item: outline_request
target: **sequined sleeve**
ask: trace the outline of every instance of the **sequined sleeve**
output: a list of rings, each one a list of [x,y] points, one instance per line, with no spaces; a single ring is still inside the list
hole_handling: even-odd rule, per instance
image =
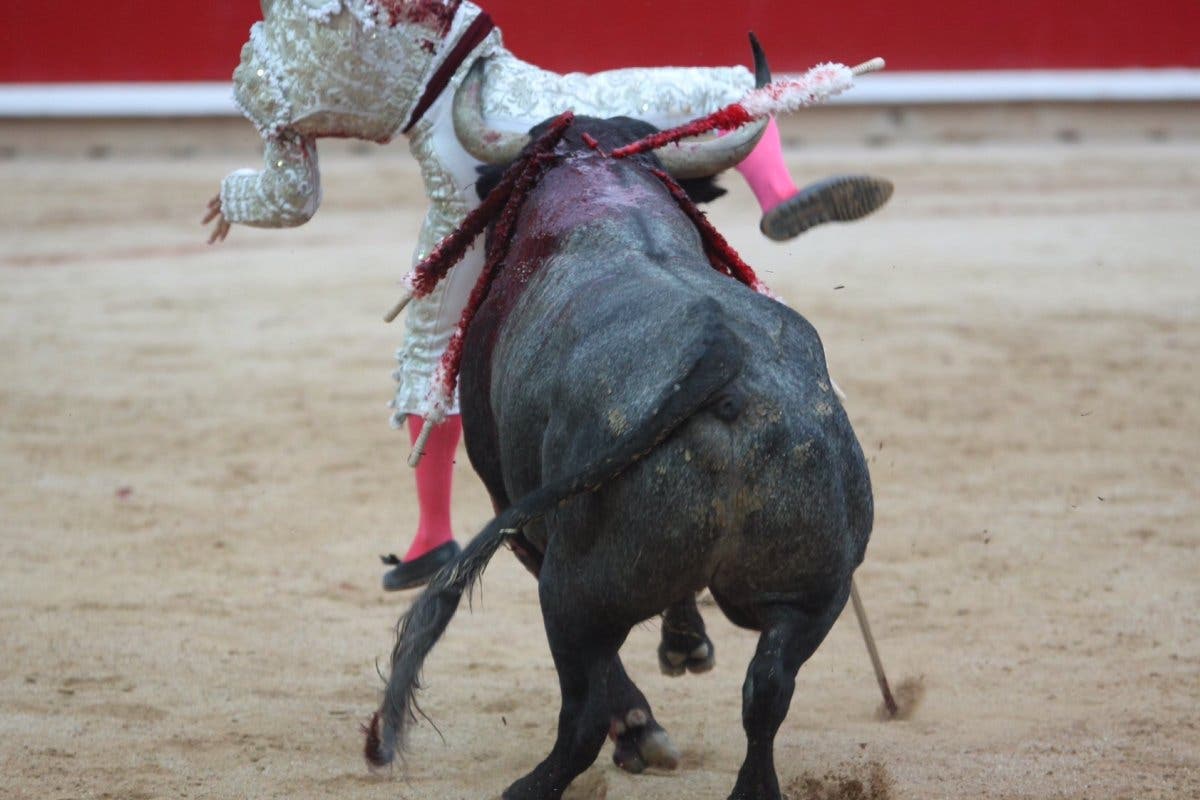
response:
[[[228,221],[252,226],[276,228],[297,226],[309,220],[317,209],[321,196],[315,139],[285,131],[281,136],[268,138],[264,145],[264,170],[243,169],[233,172],[223,180],[220,191],[221,211]]]
[[[744,67],[691,68],[681,67],[619,69],[589,74],[580,73],[556,74],[520,60],[506,50],[488,60],[484,96],[484,111],[490,122],[498,127],[525,130],[533,124],[568,109],[580,114],[605,117],[623,115],[640,119],[662,128],[674,126],[741,99],[754,85],[753,75]]]

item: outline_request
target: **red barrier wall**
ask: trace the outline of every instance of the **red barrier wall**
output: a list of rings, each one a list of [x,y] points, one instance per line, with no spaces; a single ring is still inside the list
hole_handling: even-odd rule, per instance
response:
[[[1147,0],[1144,5],[1070,0],[1011,0],[1001,3],[940,0],[822,4],[790,0],[495,0],[484,4],[505,32],[506,42],[519,56],[556,70],[593,70],[630,65],[746,63],[745,31],[753,29],[761,36],[776,72],[802,70],[823,59],[853,63],[878,54],[887,57],[890,71],[1047,68],[1200,67],[1200,0]],[[228,80],[250,24],[261,16],[257,0],[202,2],[127,0],[6,0],[0,27],[0,82]]]

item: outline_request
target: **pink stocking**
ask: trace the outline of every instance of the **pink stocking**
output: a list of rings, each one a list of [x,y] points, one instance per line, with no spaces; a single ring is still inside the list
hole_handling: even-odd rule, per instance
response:
[[[750,154],[736,168],[746,180],[760,205],[764,213],[796,194],[798,190],[791,178],[783,158],[780,133],[775,119],[771,118],[759,142]]]
[[[454,460],[462,430],[461,417],[454,414],[433,429],[415,473],[419,510],[418,531],[402,561],[408,562],[451,540],[453,536],[450,511]],[[407,418],[411,442],[415,443],[424,419],[411,413]]]

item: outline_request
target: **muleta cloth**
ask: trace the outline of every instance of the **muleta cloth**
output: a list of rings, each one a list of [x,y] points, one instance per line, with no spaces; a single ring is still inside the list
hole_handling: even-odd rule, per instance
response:
[[[742,99],[755,83],[746,67],[622,69],[592,74],[556,74],[519,60],[503,46],[501,33],[474,3],[443,0],[263,0],[264,20],[254,25],[234,75],[235,100],[264,138],[264,168],[236,171],[225,178],[220,191],[221,211],[229,222],[262,227],[287,227],[305,223],[316,211],[321,197],[315,139],[324,136],[349,137],[384,143],[402,132],[420,168],[430,204],[412,261],[416,265],[480,203],[474,188],[479,162],[458,143],[452,120],[453,95],[476,60],[486,58],[482,106],[492,128],[524,133],[535,124],[569,109],[578,114],[604,117],[627,115],[667,129]],[[454,398],[443,408],[430,408],[428,387],[484,263],[482,247],[476,247],[434,291],[407,307],[405,341],[398,351],[397,387],[391,406],[397,427],[407,414],[438,417],[458,410]]]

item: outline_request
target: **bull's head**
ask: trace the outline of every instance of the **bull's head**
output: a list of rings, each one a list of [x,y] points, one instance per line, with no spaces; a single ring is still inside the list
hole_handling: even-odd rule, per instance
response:
[[[491,128],[484,119],[482,96],[484,80],[484,62],[481,58],[474,65],[454,97],[453,118],[457,137],[466,150],[482,162],[493,164],[508,164],[531,142],[529,134],[511,133]],[[764,118],[713,139],[672,144],[654,152],[670,174],[679,180],[712,176],[741,162],[755,147],[770,120]],[[756,87],[760,88],[771,82],[771,75],[763,52],[756,38],[751,35],[755,64]]]

